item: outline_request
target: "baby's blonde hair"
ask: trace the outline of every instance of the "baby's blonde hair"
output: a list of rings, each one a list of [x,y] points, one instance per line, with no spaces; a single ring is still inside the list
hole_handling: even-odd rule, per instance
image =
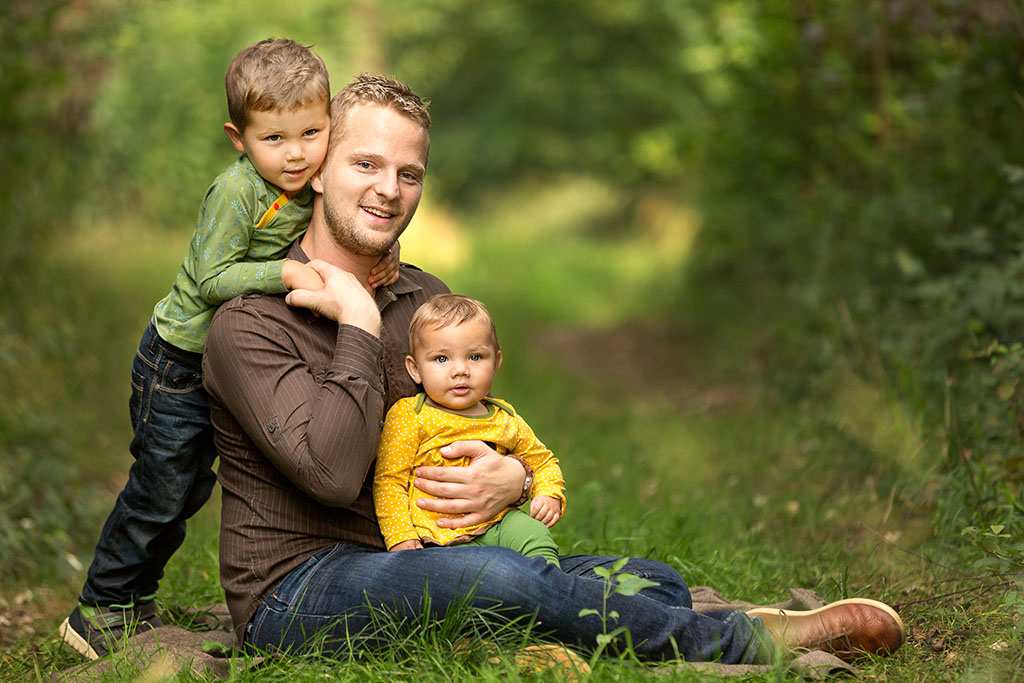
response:
[[[417,309],[410,323],[409,332],[409,345],[410,353],[414,353],[422,329],[440,329],[453,324],[457,325],[476,318],[485,319],[489,324],[492,344],[496,353],[500,349],[493,320],[483,303],[467,296],[449,293],[435,295]]]
[[[228,110],[231,121],[240,132],[244,132],[253,112],[288,111],[322,100],[326,107],[331,98],[328,72],[322,59],[311,50],[311,46],[304,46],[287,39],[266,39],[241,50],[229,64],[225,78]]]

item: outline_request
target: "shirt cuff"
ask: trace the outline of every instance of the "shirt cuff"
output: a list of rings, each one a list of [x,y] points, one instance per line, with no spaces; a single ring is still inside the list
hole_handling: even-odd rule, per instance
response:
[[[383,394],[384,384],[383,370],[379,361],[383,343],[378,337],[358,327],[343,324],[338,327],[336,347],[332,367],[333,373],[343,378],[351,377],[363,379]]]
[[[284,259],[266,262],[266,268],[264,272],[264,279],[266,288],[266,293],[272,294],[281,293],[286,293],[288,290],[283,281],[283,267]]]

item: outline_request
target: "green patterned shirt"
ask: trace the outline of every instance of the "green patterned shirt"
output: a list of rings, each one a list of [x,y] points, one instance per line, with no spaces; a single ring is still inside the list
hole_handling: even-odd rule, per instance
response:
[[[154,306],[153,321],[161,337],[170,344],[188,351],[202,353],[210,321],[218,306],[240,294],[254,292],[273,294],[287,291],[282,278],[282,264],[289,247],[306,229],[311,218],[313,193],[309,186],[290,198],[264,226],[257,227],[263,216],[280,196],[281,191],[261,177],[245,154],[220,174],[209,189],[200,208],[196,230],[170,293]]]

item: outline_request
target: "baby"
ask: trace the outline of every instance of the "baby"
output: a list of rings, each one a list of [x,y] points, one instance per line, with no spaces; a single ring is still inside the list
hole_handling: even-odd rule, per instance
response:
[[[377,461],[374,485],[375,508],[388,550],[397,551],[436,545],[470,544],[507,547],[530,557],[540,557],[558,566],[558,552],[549,530],[564,513],[564,480],[557,460],[508,402],[487,396],[502,359],[492,318],[481,302],[456,294],[436,295],[417,310],[410,324],[406,368],[413,380],[422,385],[424,392],[398,401],[386,415]],[[517,459],[525,468],[524,498],[486,522],[469,527],[450,529],[435,524],[440,514],[419,508],[414,501],[426,495],[411,484],[418,466],[462,466],[465,459],[447,459],[438,452],[442,447],[463,439],[488,442],[498,453]],[[516,507],[532,497],[529,515]]]

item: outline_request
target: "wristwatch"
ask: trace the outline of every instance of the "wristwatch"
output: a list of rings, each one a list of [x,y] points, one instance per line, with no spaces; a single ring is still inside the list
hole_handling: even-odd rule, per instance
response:
[[[519,507],[531,498],[530,494],[535,476],[532,468],[522,457],[515,455],[509,455],[505,457],[509,457],[520,463],[524,469],[525,473],[525,478],[523,484],[523,488],[521,497],[512,506]]]

